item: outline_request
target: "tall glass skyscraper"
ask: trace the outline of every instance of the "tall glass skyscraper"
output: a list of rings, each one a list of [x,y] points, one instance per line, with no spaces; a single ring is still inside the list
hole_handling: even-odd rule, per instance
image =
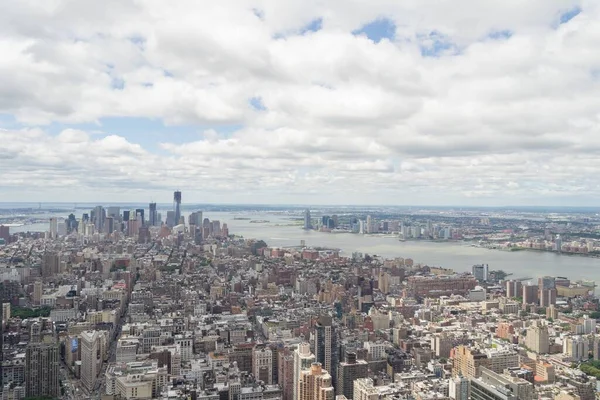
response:
[[[175,218],[174,225],[178,225],[181,218],[181,212],[180,208],[182,197],[182,195],[180,191],[175,191],[174,194],[174,200]]]

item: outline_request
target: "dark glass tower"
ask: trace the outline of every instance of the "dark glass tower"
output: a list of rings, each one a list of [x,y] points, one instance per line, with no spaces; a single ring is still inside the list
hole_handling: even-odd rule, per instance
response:
[[[320,316],[315,328],[314,343],[314,351],[316,362],[321,363],[324,369],[328,371],[332,378],[334,388],[337,381],[337,369],[339,361],[338,337],[338,333],[335,325],[333,323],[332,316]]]
[[[152,226],[156,226],[157,224],[157,214],[156,203],[149,203],[149,225]]]
[[[181,212],[180,207],[182,199],[182,195],[180,191],[175,191],[174,194],[174,204],[175,218],[174,225],[178,225],[181,217]]]

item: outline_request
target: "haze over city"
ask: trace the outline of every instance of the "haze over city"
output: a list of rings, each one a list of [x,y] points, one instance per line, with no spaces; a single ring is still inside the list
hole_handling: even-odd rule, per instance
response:
[[[600,96],[600,1],[583,0],[476,1],[472,0],[241,0],[237,1],[157,0],[23,0],[1,2],[0,11],[0,400],[600,400],[600,209]]]
[[[514,2],[352,1],[262,1],[235,2],[33,1],[8,2],[0,15],[0,201],[95,202],[169,202],[172,190],[184,190],[187,203],[470,205],[556,205],[595,206],[600,193],[596,175],[600,166],[598,124],[600,3],[570,0]]]

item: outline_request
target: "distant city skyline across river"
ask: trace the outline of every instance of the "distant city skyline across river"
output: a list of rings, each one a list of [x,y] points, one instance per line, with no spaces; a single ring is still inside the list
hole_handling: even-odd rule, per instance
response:
[[[600,259],[587,257],[561,255],[549,252],[520,251],[514,252],[496,250],[474,247],[464,242],[399,241],[397,237],[386,235],[364,235],[348,233],[331,233],[303,230],[301,226],[295,223],[292,216],[279,213],[257,212],[221,212],[205,211],[203,217],[227,223],[231,234],[264,240],[269,246],[282,247],[299,246],[303,240],[307,246],[336,248],[340,249],[342,255],[349,256],[354,252],[373,255],[378,255],[388,258],[400,257],[413,259],[417,263],[450,268],[458,272],[470,272],[473,264],[487,263],[492,270],[503,270],[517,278],[531,277],[535,280],[542,275],[565,276],[573,280],[586,279],[600,282]],[[11,228],[11,232],[36,231],[48,231],[48,224],[40,223]],[[68,216],[69,212],[57,214],[60,218]],[[79,218],[83,210],[77,210],[76,214]],[[163,219],[167,211],[163,210]],[[302,218],[299,213],[296,218]]]

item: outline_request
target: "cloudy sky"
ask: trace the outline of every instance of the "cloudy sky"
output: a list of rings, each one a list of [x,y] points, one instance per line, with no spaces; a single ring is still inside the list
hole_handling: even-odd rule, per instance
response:
[[[183,192],[184,202],[227,203],[496,205],[597,205],[600,194],[600,3],[595,0],[488,0],[236,0],[228,1],[170,0],[7,0],[0,17],[0,201],[154,201],[168,202],[177,187]]]

